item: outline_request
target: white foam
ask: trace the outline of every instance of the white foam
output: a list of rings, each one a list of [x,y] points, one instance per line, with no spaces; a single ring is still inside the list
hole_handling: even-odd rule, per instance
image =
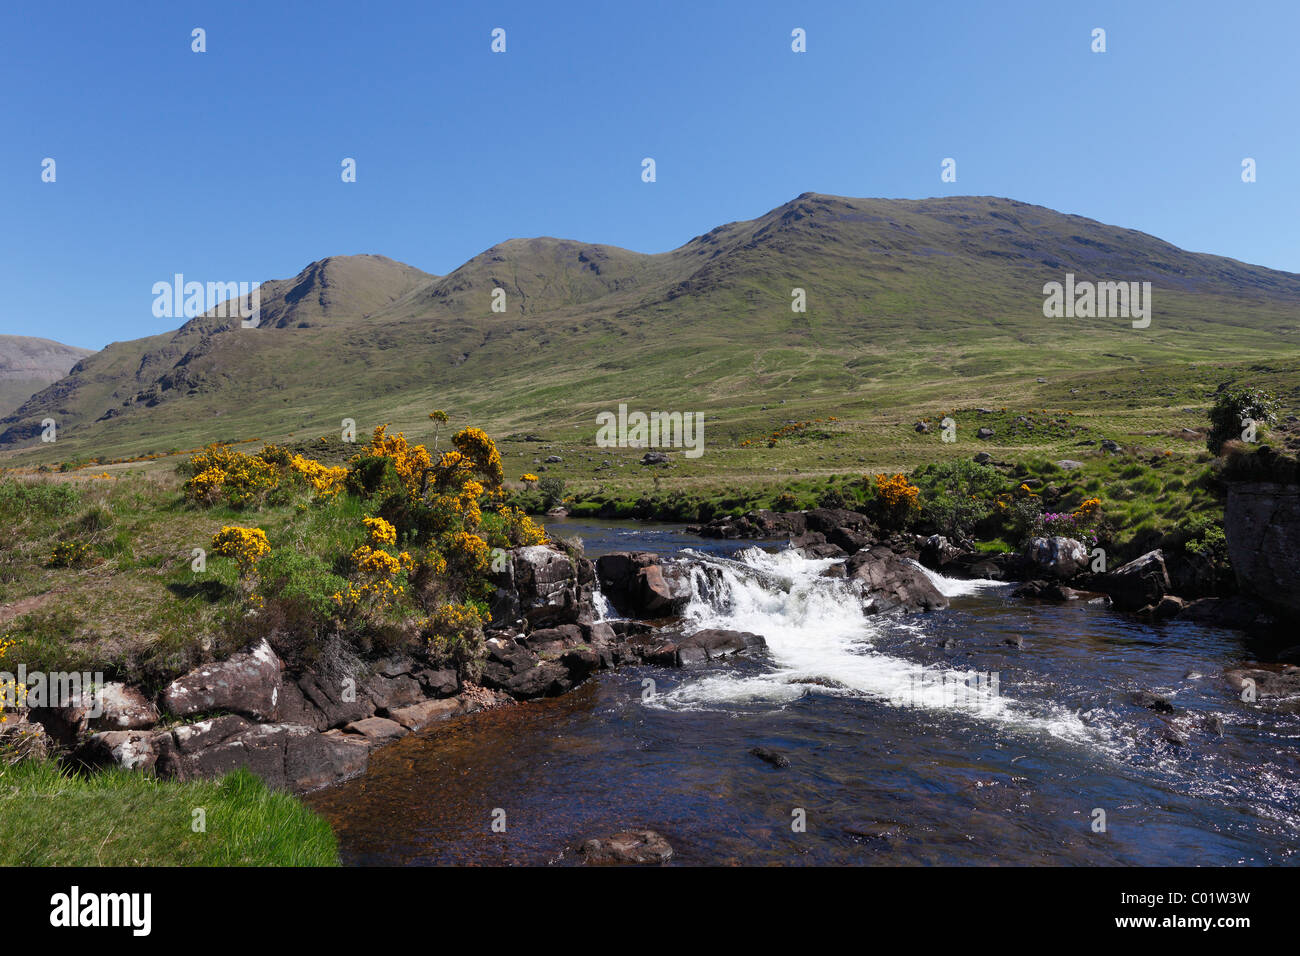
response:
[[[880,652],[873,646],[884,625],[864,611],[859,582],[821,575],[838,559],[808,559],[792,548],[774,554],[750,547],[731,560],[691,552],[693,596],[682,615],[689,629],[720,628],[754,632],[766,639],[774,671],[751,675],[740,671],[714,671],[685,680],[681,685],[648,701],[648,706],[692,710],[785,705],[809,693],[862,695],[896,706],[955,713],[1061,737],[1095,740],[1096,736],[1076,715],[1057,707],[1034,708],[1002,694],[999,676],[917,663]],[[937,587],[990,586],[1001,582],[958,582],[935,575]]]

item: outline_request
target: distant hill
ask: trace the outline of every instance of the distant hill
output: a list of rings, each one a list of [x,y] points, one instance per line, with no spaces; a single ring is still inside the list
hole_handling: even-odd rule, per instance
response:
[[[379,256],[335,257],[311,264],[295,278],[264,283],[259,329],[202,316],[167,334],[110,345],[0,421],[0,448],[34,444],[44,416],[61,422],[60,453],[115,455],[229,439],[333,431],[348,416],[364,429],[389,420],[396,426],[424,421],[428,408],[445,407],[496,430],[594,426],[594,412],[628,401],[646,408],[706,410],[714,417],[790,398],[827,410],[851,400],[887,407],[903,393],[947,398],[975,386],[1018,389],[1027,372],[1109,375],[1109,370],[1293,354],[1300,334],[1300,276],[1183,250],[1152,236],[1008,199],[965,197],[919,200],[851,199],[807,193],[757,219],[723,225],[669,252],[651,255],[571,240],[540,238],[503,241],[441,278]],[[1155,314],[1150,328],[1136,331],[1125,318],[1044,319],[1043,283],[1064,280],[1066,272],[1091,281],[1151,281]],[[790,310],[794,288],[806,290],[807,312]],[[505,312],[492,311],[496,288],[505,290]]]
[[[43,338],[0,334],[0,416],[8,415],[39,391],[68,374],[77,362],[92,354],[92,350],[69,346]]]

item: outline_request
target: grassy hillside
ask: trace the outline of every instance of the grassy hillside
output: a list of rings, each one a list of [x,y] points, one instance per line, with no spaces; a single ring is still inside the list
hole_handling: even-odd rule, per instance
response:
[[[423,435],[429,408],[447,408],[456,427],[473,421],[498,436],[539,436],[544,443],[502,441],[503,453],[523,466],[562,450],[558,471],[572,480],[601,483],[646,479],[631,449],[595,449],[596,414],[626,400],[632,408],[696,411],[706,414],[706,454],[695,461],[677,460],[666,476],[677,482],[752,480],[767,475],[901,467],[978,448],[1011,455],[1029,445],[1065,452],[1084,439],[1172,436],[1203,423],[1208,396],[1222,380],[1259,376],[1284,397],[1300,388],[1300,277],[1187,251],[1140,233],[1004,199],[860,200],[807,194],[755,220],[722,226],[668,253],[653,255],[556,239],[510,240],[439,279],[375,256],[324,260],[291,280],[263,285],[263,327],[251,331],[200,318],[168,336],[114,344],[2,423],[5,466],[156,455],[217,440],[302,438],[337,434],[343,418],[353,418],[362,433],[383,422]],[[1041,287],[1068,272],[1082,279],[1152,281],[1155,313],[1150,328],[1136,331],[1126,319],[1045,319]],[[1028,439],[997,428],[991,442],[975,439],[975,408],[1045,410],[1087,427],[1086,436],[1040,432]],[[794,420],[838,418],[830,439],[769,449],[740,445]],[[913,432],[914,421],[957,411],[958,444]],[[41,417],[60,421],[59,442],[43,446],[35,437]],[[806,289],[808,312],[791,312],[791,289]],[[506,291],[506,312],[491,312],[493,288]]]

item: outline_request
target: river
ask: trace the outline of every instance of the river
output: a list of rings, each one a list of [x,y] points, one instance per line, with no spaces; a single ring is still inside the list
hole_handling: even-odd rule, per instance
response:
[[[1293,863],[1300,848],[1300,717],[1240,701],[1223,678],[1224,669],[1253,659],[1244,634],[1187,623],[1148,624],[1097,606],[1028,604],[997,583],[933,579],[952,602],[948,611],[898,618],[865,616],[843,582],[822,575],[832,560],[808,560],[772,545],[699,539],[676,525],[577,520],[548,522],[548,532],[583,537],[588,558],[615,550],[689,551],[706,566],[684,618],[691,625],[754,631],[768,639],[768,655],[691,669],[640,667],[601,672],[569,695],[455,718],[374,753],[368,773],[308,799],[336,828],[345,864],[570,864],[575,841],[630,828],[658,830],[673,844],[677,864],[1211,865]],[[1132,701],[1135,690],[1159,694],[1174,703],[1174,714],[1157,713]],[[781,753],[789,764],[780,768],[750,753],[756,746]]]

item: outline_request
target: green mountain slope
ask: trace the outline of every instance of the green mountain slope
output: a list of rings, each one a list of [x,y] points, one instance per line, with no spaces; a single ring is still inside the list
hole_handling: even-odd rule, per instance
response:
[[[667,253],[646,255],[612,247],[548,238],[504,241],[442,278],[378,257],[341,257],[311,264],[296,278],[262,285],[262,327],[244,330],[205,317],[172,334],[111,345],[0,422],[0,445],[21,461],[121,455],[235,439],[335,432],[346,417],[365,430],[378,423],[423,426],[427,410],[440,406],[501,433],[524,430],[591,439],[595,413],[626,401],[635,408],[702,411],[732,436],[779,420],[761,406],[789,402],[787,417],[833,414],[845,407],[902,417],[927,404],[1031,397],[1047,375],[1054,403],[1070,395],[1096,396],[1099,386],[1127,381],[1156,390],[1149,369],[1262,359],[1294,361],[1300,324],[1300,276],[1185,251],[1149,235],[990,196],[910,200],[852,199],[806,194],[757,219],[722,226]],[[1128,319],[1044,319],[1042,286],[1071,272],[1082,281],[1151,281],[1154,315],[1149,329],[1133,329]],[[62,425],[58,448],[41,448],[33,437],[47,415]],[[805,289],[807,312],[791,312],[791,292]],[[492,311],[495,288],[505,289],[505,312]]]

